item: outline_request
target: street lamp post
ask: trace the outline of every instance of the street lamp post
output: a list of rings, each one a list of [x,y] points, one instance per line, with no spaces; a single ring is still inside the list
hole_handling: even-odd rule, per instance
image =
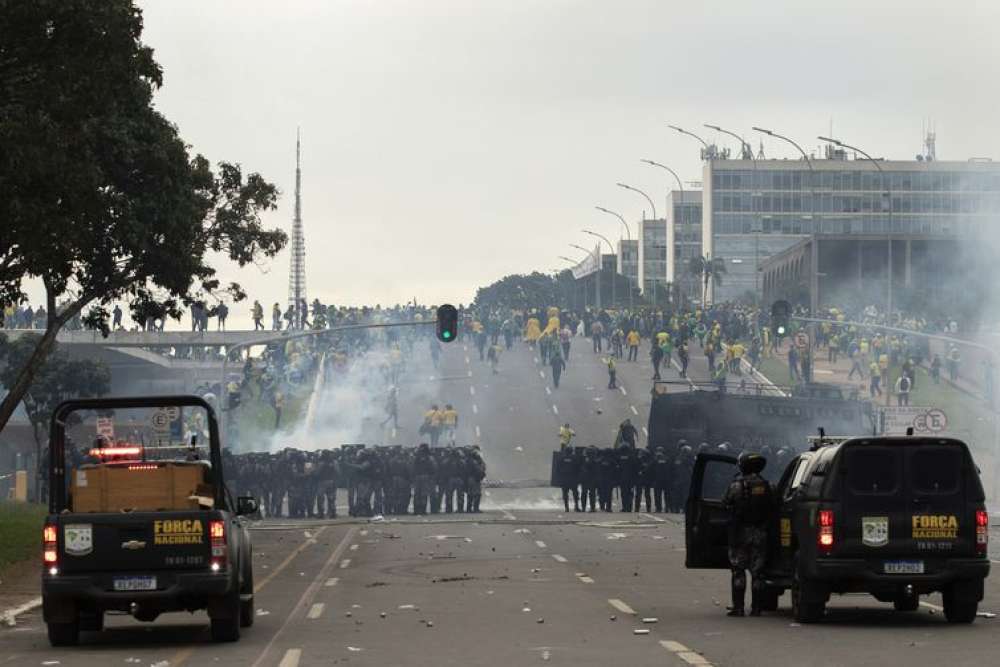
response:
[[[595,306],[598,311],[600,311],[602,306],[601,301],[601,282],[602,264],[598,246],[597,257],[597,270],[596,279],[595,302]],[[594,252],[576,244],[570,244],[570,246],[579,250],[585,253],[589,256],[593,256]]]
[[[649,165],[657,167],[666,170],[673,176],[677,183],[681,194],[681,202],[683,205],[684,197],[684,190],[682,181],[673,169],[665,165],[655,161],[647,159],[641,159],[640,161]],[[667,257],[668,262],[676,260],[676,252],[673,257]],[[664,201],[669,203],[669,191]],[[654,278],[654,303],[655,301],[655,292],[656,282]],[[674,281],[677,282],[676,268],[675,264],[675,272]],[[669,211],[672,217],[675,211]],[[676,230],[675,232],[675,244],[676,242]],[[668,248],[668,252],[674,249]],[[665,205],[668,210],[669,206]],[[665,212],[665,220],[667,214]],[[676,227],[676,220],[675,222],[675,229]]]
[[[617,186],[637,193],[644,197],[647,200],[651,207],[652,215],[651,219],[656,220],[657,218],[656,214],[655,205],[649,195],[639,189],[624,183],[618,182],[620,183],[616,183]]]
[[[595,206],[596,209],[600,211],[614,216],[618,218],[626,230],[627,239],[631,241],[631,236],[629,227],[623,216],[618,213],[600,206]],[[629,273],[627,272],[623,275],[625,275],[629,288],[629,306],[631,311],[633,304],[633,293],[634,289],[632,285],[632,279]],[[622,263],[624,269],[624,259]]]
[[[839,147],[848,149],[860,154],[873,164],[877,170],[886,188],[885,192],[888,202],[888,210],[887,255],[888,262],[887,293],[887,324],[892,325],[893,289],[893,249],[892,236],[893,210],[891,186],[890,180],[886,177],[879,162],[866,152],[860,149],[833,138],[819,136],[820,140],[829,142]]]
[[[741,136],[733,132],[712,124],[704,124],[705,127],[736,138],[741,143],[741,151],[743,158],[751,160],[753,169],[754,181],[751,191],[751,214],[754,222],[755,244],[755,256],[754,271],[755,293],[759,293],[759,276],[760,272],[759,263],[759,241],[762,227],[757,210],[755,191],[758,186],[757,169],[757,162],[754,158],[752,148],[748,142]]]
[[[813,228],[811,247],[810,304],[810,310],[814,318],[818,313],[819,269],[818,265],[819,259],[815,212],[816,199],[815,182],[815,172],[811,160],[802,147],[789,137],[781,135],[771,130],[754,126],[752,129],[772,137],[780,139],[794,146],[800,153],[805,160],[809,169],[811,185],[810,208],[811,212],[810,218]],[[816,328],[814,324],[809,324],[809,336],[810,340],[809,355],[810,362],[809,367],[810,377],[805,379],[810,382],[813,370],[812,357],[812,347],[815,343]]]
[[[692,137],[699,141],[704,146],[705,152],[703,159],[711,158],[711,149],[708,143],[699,136],[691,132],[677,126],[668,124],[668,127],[678,132]]]
[[[608,239],[602,235],[586,229],[581,231],[587,234],[598,238],[606,243],[613,254],[614,254],[614,248]],[[612,272],[612,304],[616,306],[616,277],[617,271]],[[629,291],[630,311],[632,307],[632,298],[631,289]]]

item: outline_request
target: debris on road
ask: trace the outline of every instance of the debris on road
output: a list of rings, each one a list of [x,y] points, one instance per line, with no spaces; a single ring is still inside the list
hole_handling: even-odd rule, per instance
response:
[[[544,622],[544,618],[540,618],[542,617],[538,618],[536,622],[539,624],[543,624]]]
[[[658,618],[656,617],[645,617],[641,619],[642,623],[647,624],[653,624],[658,623]]]
[[[996,617],[996,613],[991,612],[979,611],[981,612],[977,612],[977,617],[992,619]]]
[[[519,445],[515,447],[514,450],[518,452],[523,452],[524,450],[522,446]]]
[[[370,588],[387,586],[390,585],[386,582],[378,581],[374,581],[376,582],[372,582],[365,585],[366,588]]]
[[[264,609],[257,609],[255,613],[255,615],[259,617],[266,616],[270,614],[270,611],[268,611]]]
[[[387,613],[385,612],[380,612],[380,618],[384,619],[387,617]]]
[[[627,538],[629,536],[625,533],[610,533],[606,535],[608,540],[618,540]]]
[[[615,615],[611,615],[609,619],[609,620],[614,622],[615,621],[617,620],[617,616]]]
[[[348,651],[353,652],[360,652],[364,650],[363,648],[351,646],[347,646]]]
[[[400,610],[418,610],[418,609],[415,605],[411,604],[404,604],[397,607]]]
[[[525,613],[531,612],[531,608],[526,606],[522,608],[522,612],[526,612]]]
[[[634,629],[633,632],[634,635],[646,635],[650,634],[650,630],[648,629]]]
[[[519,528],[512,531],[516,534],[531,534],[531,530],[526,528]]]

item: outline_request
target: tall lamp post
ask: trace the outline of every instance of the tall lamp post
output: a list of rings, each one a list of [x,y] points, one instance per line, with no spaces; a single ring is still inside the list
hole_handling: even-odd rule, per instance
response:
[[[888,208],[887,257],[888,261],[887,294],[887,323],[891,326],[892,322],[893,294],[893,250],[892,235],[893,211],[891,187],[890,179],[886,177],[879,162],[863,150],[833,138],[819,136],[819,139],[833,144],[839,147],[848,149],[860,154],[873,164],[877,170],[885,186],[885,193],[888,203]]]
[[[631,240],[630,228],[622,215],[601,206],[595,206],[596,209],[600,211],[614,216],[618,218],[625,229],[627,239]],[[634,288],[632,284],[632,278],[627,272],[625,276],[629,285],[629,306],[631,311],[633,304],[633,294]],[[624,260],[623,262],[623,269],[624,267]]]
[[[646,164],[666,170],[673,176],[677,183],[681,194],[681,198],[682,204],[684,199],[684,190],[682,181],[674,170],[668,166],[649,159],[641,159],[640,161]],[[668,203],[669,201],[669,191],[665,198],[665,208],[669,209]],[[676,253],[673,258],[667,256],[667,261],[673,261],[676,257]],[[655,301],[655,291],[656,281],[654,278],[654,303]],[[677,281],[676,266],[674,280]],[[673,216],[673,211],[669,211],[669,215]],[[668,252],[674,249],[668,248]],[[665,220],[667,215],[665,211]],[[668,226],[671,223],[667,222]],[[675,225],[676,228],[676,220]]]
[[[757,162],[753,155],[752,147],[743,137],[733,132],[712,124],[704,124],[705,127],[735,138],[740,142],[742,158],[751,160],[753,169],[754,181],[751,193],[751,214],[753,221],[753,230],[755,234],[755,258],[754,271],[755,293],[759,293],[759,276],[760,272],[759,261],[759,241],[762,230],[761,221],[757,211],[758,207],[756,203],[759,185],[757,177]]]
[[[668,124],[668,127],[678,132],[692,137],[699,141],[704,146],[705,152],[703,158],[704,159],[710,158],[711,148],[707,142],[699,136],[691,132],[677,126]]]
[[[599,312],[602,308],[601,299],[601,282],[602,264],[598,245],[597,256],[597,262],[595,306]],[[570,243],[570,246],[583,252],[589,257],[594,256],[594,251],[575,244]]]
[[[584,229],[582,232],[604,241],[608,246],[612,254],[615,254],[613,246],[607,238],[602,235],[592,231]],[[616,306],[616,286],[615,286],[617,275],[616,277],[617,271],[614,271],[612,275],[612,304]],[[629,291],[630,311],[632,307],[632,298],[631,289]]]
[[[814,318],[818,313],[818,277],[819,269],[818,264],[819,260],[818,245],[816,230],[815,207],[816,203],[815,180],[815,172],[811,160],[808,155],[800,145],[790,138],[765,128],[754,126],[753,130],[784,141],[795,147],[805,160],[809,169],[811,185],[810,208],[811,212],[810,219],[813,226],[811,249],[811,262],[812,267],[810,279],[810,310]],[[815,343],[816,328],[814,323],[809,323],[809,330],[810,345],[809,352],[810,363],[809,368],[809,377],[805,379],[811,382],[812,376],[812,347]]]
[[[639,189],[624,183],[615,183],[618,187],[638,193],[646,199],[650,205],[652,213],[652,219],[657,220],[655,205],[647,193]]]

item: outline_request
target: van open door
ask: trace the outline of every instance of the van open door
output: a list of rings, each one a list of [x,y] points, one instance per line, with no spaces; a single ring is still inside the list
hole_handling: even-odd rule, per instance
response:
[[[691,486],[685,509],[686,568],[729,569],[728,548],[728,532],[729,516],[722,504],[722,498],[738,471],[737,458],[730,456],[715,454],[700,454],[696,458],[692,473]]]

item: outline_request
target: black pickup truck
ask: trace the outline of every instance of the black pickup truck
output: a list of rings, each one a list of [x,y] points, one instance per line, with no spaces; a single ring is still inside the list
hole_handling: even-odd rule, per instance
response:
[[[865,592],[903,612],[917,610],[920,595],[941,592],[945,618],[954,624],[974,621],[991,565],[988,556],[988,519],[979,474],[966,444],[953,438],[909,437],[855,437],[831,444],[819,444],[790,461],[775,488],[777,502],[765,575],[767,586],[763,609],[774,610],[783,591],[791,589],[793,615],[801,623],[821,621],[830,594]],[[720,500],[737,470],[736,458],[705,453],[696,459],[686,511],[686,567],[728,569],[728,517]]]
[[[105,611],[127,612],[140,621],[154,621],[162,612],[207,610],[211,620],[211,635],[214,641],[235,641],[254,620],[252,547],[245,517],[257,511],[257,502],[251,497],[232,498],[225,485],[218,427],[212,407],[196,395],[74,400],[61,404],[53,414],[50,433],[49,513],[43,528],[43,562],[42,585],[43,613],[52,646],[75,645],[81,631],[102,631]],[[116,439],[105,432],[87,454],[67,456],[67,427],[78,437],[87,421],[98,421],[98,432],[120,419],[119,430],[128,430],[130,439]],[[208,442],[208,461],[201,460],[195,443],[186,449],[173,445],[163,428],[195,413],[202,414],[195,423]],[[158,430],[162,446],[153,446]]]

